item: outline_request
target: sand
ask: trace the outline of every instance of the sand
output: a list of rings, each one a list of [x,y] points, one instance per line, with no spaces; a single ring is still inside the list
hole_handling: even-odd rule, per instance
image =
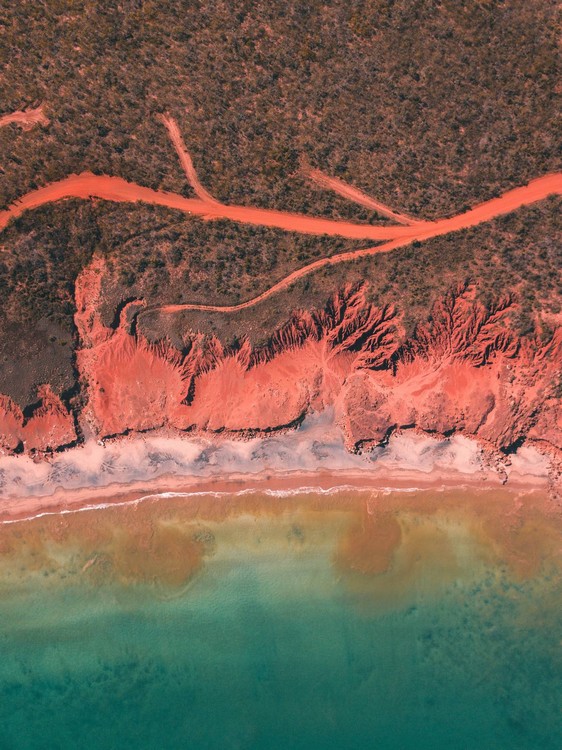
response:
[[[23,130],[29,130],[38,124],[45,126],[49,124],[49,120],[44,112],[43,104],[33,109],[20,110],[0,116],[0,128],[12,124],[16,124]]]
[[[199,476],[164,473],[156,477],[72,488],[59,486],[47,495],[22,494],[0,497],[0,524],[52,514],[58,514],[119,505],[134,504],[158,496],[164,498],[183,497],[187,499],[208,496],[221,497],[248,492],[257,492],[281,498],[303,493],[331,494],[346,489],[372,490],[374,496],[383,496],[395,491],[415,492],[419,490],[430,490],[438,493],[448,489],[498,490],[505,485],[514,492],[546,491],[549,487],[549,479],[540,456],[530,449],[500,473],[494,468],[481,466],[475,471],[473,453],[474,447],[461,445],[455,458],[456,465],[435,465],[429,470],[420,462],[420,467],[416,469],[415,460],[410,464],[392,459],[377,467],[303,470],[222,471],[219,466],[217,472]],[[133,458],[137,455],[136,440],[120,439],[120,450],[130,450]],[[95,471],[95,461],[90,455],[91,469]],[[551,503],[556,507],[556,500],[551,496]]]

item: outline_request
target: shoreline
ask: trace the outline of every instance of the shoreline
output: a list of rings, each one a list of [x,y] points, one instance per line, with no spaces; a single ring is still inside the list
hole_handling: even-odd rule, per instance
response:
[[[122,483],[117,482],[96,487],[83,487],[78,489],[58,488],[48,496],[0,497],[0,526],[48,515],[58,515],[134,504],[156,498],[181,497],[189,498],[213,495],[221,496],[262,493],[282,498],[303,493],[328,493],[348,490],[369,491],[383,496],[392,492],[403,492],[459,490],[504,490],[515,493],[546,492],[549,487],[548,477],[512,471],[504,482],[498,472],[491,469],[470,474],[456,470],[433,470],[429,472],[412,469],[385,469],[371,469],[313,470],[242,472],[209,476],[163,475],[151,479]]]

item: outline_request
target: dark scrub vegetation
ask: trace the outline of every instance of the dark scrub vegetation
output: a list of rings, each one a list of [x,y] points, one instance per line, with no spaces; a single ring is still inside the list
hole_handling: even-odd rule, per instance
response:
[[[0,203],[3,207],[35,187],[79,171],[114,174],[147,186],[192,195],[157,113],[167,111],[177,119],[203,184],[221,200],[364,221],[378,221],[378,217],[308,183],[301,174],[304,162],[349,182],[393,207],[428,219],[451,215],[560,166],[556,153],[557,103],[556,3],[548,1],[367,0],[346,2],[286,2],[163,0],[2,2],[0,16],[5,63],[0,92],[3,113],[42,102],[51,124],[22,133],[14,125],[0,130]],[[0,390],[27,403],[39,382],[50,381],[59,391],[73,385],[73,289],[76,276],[95,251],[105,254],[112,269],[106,292],[106,316],[121,299],[139,295],[150,301],[235,303],[254,295],[291,270],[320,256],[362,246],[346,240],[308,237],[221,222],[207,223],[148,206],[72,201],[27,213],[0,236]],[[521,306],[516,323],[522,333],[532,331],[539,311],[558,312],[561,258],[555,246],[556,201],[549,201],[479,228],[318,273],[264,306],[226,320],[221,316],[180,316],[173,326],[197,326],[230,337],[246,334],[260,340],[294,308],[320,303],[347,280],[367,279],[373,299],[396,302],[405,310],[408,327],[427,315],[433,299],[452,284],[470,277],[483,299],[508,290],[516,294]],[[165,335],[161,321],[152,320],[151,336]]]

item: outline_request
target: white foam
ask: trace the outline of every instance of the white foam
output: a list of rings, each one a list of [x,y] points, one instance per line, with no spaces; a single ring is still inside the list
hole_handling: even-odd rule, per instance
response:
[[[314,485],[283,489],[259,488],[247,488],[236,491],[221,491],[207,490],[184,492],[171,492],[151,493],[138,498],[124,501],[91,504],[77,507],[44,511],[21,518],[2,520],[0,525],[10,525],[45,517],[97,511],[106,509],[137,505],[150,500],[163,500],[175,498],[191,499],[205,497],[213,497],[218,500],[226,498],[239,497],[255,494],[264,495],[282,500],[292,497],[309,494],[331,496],[346,492],[365,493],[372,497],[374,490],[372,486],[361,486],[346,484],[332,486],[328,488]],[[414,487],[389,487],[376,488],[376,494],[389,494],[393,492],[410,493],[418,492],[422,488]]]
[[[485,470],[481,449],[476,442],[459,435],[448,438],[437,438],[408,431],[392,436],[387,445],[359,455],[346,451],[342,431],[334,424],[332,411],[328,410],[308,417],[298,429],[284,434],[271,434],[246,440],[239,440],[223,436],[166,436],[149,434],[107,441],[105,445],[92,441],[46,459],[36,460],[24,455],[0,457],[0,497],[48,496],[60,488],[67,490],[104,487],[113,484],[127,485],[132,482],[152,480],[165,475],[203,479],[239,474],[335,471],[366,472],[367,477],[381,470],[390,473],[397,470],[428,473],[453,471],[471,478]],[[513,470],[545,477],[549,463],[532,448],[525,448],[512,461]]]

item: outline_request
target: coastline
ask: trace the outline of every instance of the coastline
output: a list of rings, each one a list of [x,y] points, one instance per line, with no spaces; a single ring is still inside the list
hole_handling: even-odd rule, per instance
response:
[[[472,475],[458,471],[442,471],[426,472],[406,469],[390,471],[384,469],[375,471],[359,470],[330,471],[326,470],[273,472],[268,470],[257,473],[236,473],[206,477],[167,475],[126,484],[114,483],[99,487],[85,487],[78,489],[60,488],[48,496],[8,497],[0,498],[0,525],[32,519],[47,515],[58,515],[128,505],[132,506],[144,501],[174,497],[194,498],[213,495],[217,497],[258,493],[281,497],[312,493],[321,494],[352,490],[383,496],[392,492],[442,491],[451,490],[496,491],[501,489],[514,493],[547,492],[549,485],[547,477],[512,472],[507,482],[503,481],[498,473],[491,470],[485,474],[481,472]]]
[[[524,446],[511,456],[499,456],[477,442],[461,435],[446,438],[419,434],[412,430],[393,435],[387,444],[363,453],[351,453],[346,449],[344,436],[329,410],[309,416],[296,430],[243,440],[220,436],[179,437],[170,433],[121,438],[101,444],[94,441],[38,461],[24,455],[0,457],[0,524],[50,514],[59,514],[120,504],[133,504],[152,496],[255,493],[285,495],[311,490],[321,493],[344,487],[376,493],[455,489],[505,489],[516,492],[539,490],[546,493],[556,485],[548,459],[535,449]]]

